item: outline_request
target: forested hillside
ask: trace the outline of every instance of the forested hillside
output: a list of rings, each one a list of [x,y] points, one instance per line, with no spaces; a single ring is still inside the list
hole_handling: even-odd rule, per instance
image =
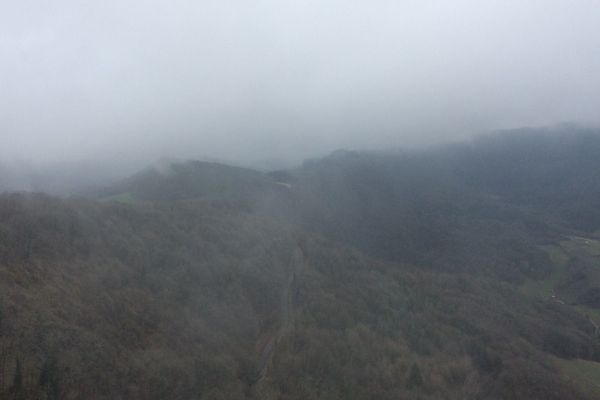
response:
[[[600,398],[600,391],[593,377],[600,375],[600,213],[600,136],[595,132],[567,126],[545,130],[525,130],[482,137],[469,143],[416,151],[360,152],[339,151],[290,170],[266,172],[193,161],[150,169],[110,186],[96,189],[86,198],[57,198],[37,193],[7,193],[0,195],[0,398],[17,399],[585,399]]]

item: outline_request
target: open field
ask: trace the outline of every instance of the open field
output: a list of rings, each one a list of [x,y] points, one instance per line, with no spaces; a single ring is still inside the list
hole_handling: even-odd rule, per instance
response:
[[[552,357],[553,362],[561,372],[563,376],[573,383],[585,394],[591,396],[600,396],[600,363],[596,362],[577,359],[568,360]]]

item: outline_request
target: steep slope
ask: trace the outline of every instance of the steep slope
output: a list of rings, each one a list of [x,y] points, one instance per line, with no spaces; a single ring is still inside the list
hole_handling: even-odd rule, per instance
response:
[[[593,170],[598,137],[586,132],[532,132],[478,140],[472,143],[417,152],[338,152],[293,170],[265,173],[211,163],[189,162],[146,171],[103,191],[97,199],[58,199],[39,194],[7,194],[0,196],[0,399],[306,399],[487,398],[558,399],[598,398],[586,379],[578,379],[574,371],[600,372],[600,341],[596,324],[598,277],[594,214],[582,225],[572,214],[586,215],[597,203],[598,172]],[[570,190],[577,194],[571,210],[567,208]]]
[[[218,207],[199,201],[183,202],[167,207],[94,203],[85,201],[61,201],[37,195],[11,195],[0,198],[2,246],[0,250],[0,307],[2,314],[0,333],[2,363],[0,367],[2,398],[12,393],[38,399],[41,392],[57,390],[62,398],[187,398],[191,395],[213,398],[209,391],[215,387],[228,398],[241,398],[256,374],[255,344],[260,336],[272,329],[279,317],[278,301],[287,276],[286,263],[294,247],[294,240],[286,229],[226,206]],[[15,388],[16,376],[20,374],[27,378]],[[41,377],[50,374],[54,380]]]
[[[424,398],[478,396],[515,396],[523,398],[580,398],[547,359],[547,353],[561,357],[600,360],[600,350],[585,319],[574,311],[524,296],[510,286],[465,276],[424,273],[409,265],[380,262],[329,241],[295,234],[277,223],[241,211],[196,200],[160,205],[127,205],[71,200],[58,200],[37,195],[11,195],[0,198],[3,246],[0,255],[2,364],[0,370],[3,398],[86,398],[101,399],[228,398],[393,398],[418,395]],[[274,337],[271,366],[263,373],[262,344]]]
[[[476,140],[469,146],[459,151],[454,162],[455,173],[469,185],[478,191],[498,196],[511,204],[528,207],[557,219],[571,228],[592,232],[600,228],[600,141],[600,132],[567,125],[543,129],[524,129],[481,137]]]
[[[331,244],[308,241],[303,247],[307,266],[298,277],[296,330],[275,358],[272,379],[278,391],[269,398],[299,399],[304,398],[481,398],[564,399],[581,397],[560,375],[547,354],[553,354],[564,359],[584,358],[599,361],[600,348],[591,334],[587,321],[572,310],[521,295],[510,286],[486,279],[473,279],[468,276],[424,273],[409,266],[379,262],[352,251],[331,251]]]
[[[536,243],[560,240],[562,236],[579,232],[586,235],[600,228],[600,221],[596,218],[600,205],[600,133],[570,127],[559,127],[551,129],[535,129],[506,132],[478,139],[470,143],[412,152],[337,152],[323,159],[306,162],[302,167],[289,172],[295,203],[287,215],[296,215],[296,221],[305,228],[337,239],[379,258],[404,261],[443,270],[485,270],[497,273],[504,279],[518,280],[533,275],[541,276],[547,272],[541,264],[547,263],[546,256],[535,247]]]

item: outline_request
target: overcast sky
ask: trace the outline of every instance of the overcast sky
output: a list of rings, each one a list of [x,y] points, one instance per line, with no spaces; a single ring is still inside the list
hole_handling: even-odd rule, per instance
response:
[[[56,0],[0,0],[0,161],[16,159],[40,162],[94,158],[124,158],[145,161],[163,157],[209,157],[232,160],[299,158],[341,148],[373,148],[410,146],[451,140],[482,131],[526,125],[541,125],[567,121],[598,125],[600,115],[600,1],[572,0],[429,1],[425,0]]]

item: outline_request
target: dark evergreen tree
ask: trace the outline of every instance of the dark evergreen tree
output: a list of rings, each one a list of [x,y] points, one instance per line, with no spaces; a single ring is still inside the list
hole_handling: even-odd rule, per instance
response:
[[[23,375],[21,362],[19,358],[17,358],[15,368],[15,372],[12,389],[13,389],[15,399],[22,399],[24,395],[23,392]]]
[[[54,356],[50,356],[44,363],[41,370],[39,380],[39,385],[46,394],[46,398],[49,400],[57,400],[59,397],[60,391],[58,375],[58,370],[56,358]]]
[[[411,368],[409,374],[406,384],[407,389],[411,390],[418,387],[422,386],[423,382],[423,380],[419,366],[415,363],[414,363]]]

